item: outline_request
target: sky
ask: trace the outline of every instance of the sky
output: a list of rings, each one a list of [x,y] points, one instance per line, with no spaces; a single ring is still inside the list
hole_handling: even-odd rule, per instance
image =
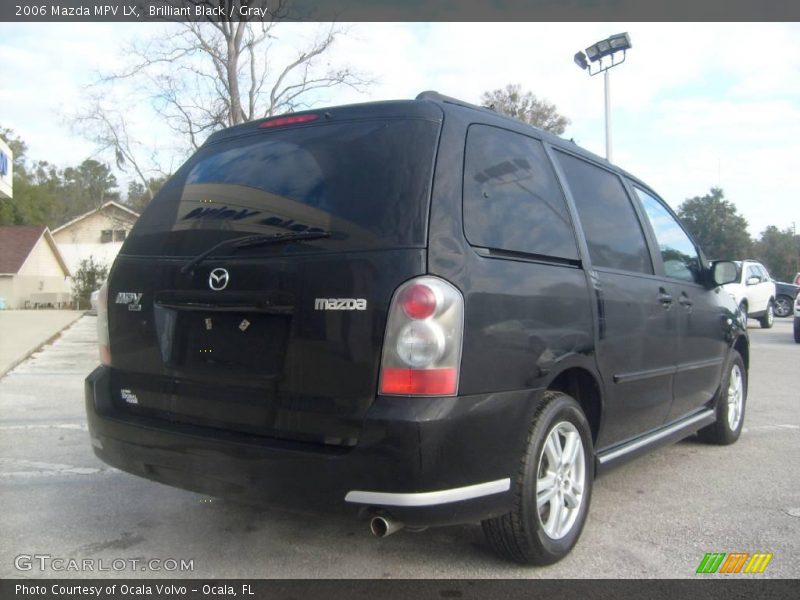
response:
[[[572,121],[563,136],[598,154],[605,155],[603,76],[591,77],[572,62],[574,53],[612,34],[628,31],[633,44],[625,62],[610,72],[613,162],[643,179],[675,209],[685,198],[701,195],[718,185],[749,222],[751,235],[757,236],[767,225],[789,228],[800,219],[800,24],[584,23],[359,23],[348,26],[349,34],[337,41],[330,55],[332,64],[346,64],[376,80],[364,93],[346,89],[330,92],[319,100],[326,105],[412,97],[429,88],[477,104],[482,92],[515,83],[556,105]],[[102,72],[117,71],[125,62],[124,48],[129,41],[162,34],[166,25],[150,23],[66,23],[18,24],[0,23],[0,126],[10,127],[29,144],[28,156],[66,167],[91,156],[111,162],[70,127],[70,118],[86,101],[86,87]],[[172,133],[146,110],[146,100],[123,86],[119,97],[136,99],[128,109],[134,116],[145,147],[171,148]],[[284,24],[278,34],[278,53],[290,54],[317,31],[319,24]],[[122,182],[130,176],[119,173]]]

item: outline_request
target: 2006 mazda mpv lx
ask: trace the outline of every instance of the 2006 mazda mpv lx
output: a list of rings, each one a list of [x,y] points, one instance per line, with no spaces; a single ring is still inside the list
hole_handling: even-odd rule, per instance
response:
[[[654,447],[695,433],[718,445],[735,442],[742,428],[747,385],[748,339],[736,306],[720,286],[736,278],[731,262],[708,263],[664,202],[640,180],[572,144],[509,118],[427,91],[414,100],[345,106],[252,122],[216,133],[164,186],[138,220],[114,265],[99,310],[102,365],[85,381],[88,422],[95,453],[110,465],[153,480],[196,491],[279,505],[345,508],[369,517],[372,531],[381,537],[401,528],[482,521],[488,542],[506,557],[523,563],[548,564],[566,555],[578,539],[587,516],[593,481],[597,473]]]

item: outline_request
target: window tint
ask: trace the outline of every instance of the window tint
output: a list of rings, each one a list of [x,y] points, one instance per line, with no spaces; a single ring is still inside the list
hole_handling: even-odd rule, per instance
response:
[[[637,216],[620,180],[616,175],[580,159],[559,152],[557,155],[572,193],[593,265],[628,271],[653,274],[652,266],[644,235]]]
[[[464,176],[464,222],[466,237],[472,245],[570,259],[578,259],[577,247],[566,203],[552,167],[542,145],[538,140],[491,126],[473,125],[468,130]]]
[[[192,256],[223,240],[244,235],[326,230],[332,237],[294,246],[291,251],[306,252],[356,250],[389,247],[421,247],[425,242],[432,170],[439,123],[410,118],[403,119],[336,122],[264,130],[204,145],[157,194],[129,233],[124,252],[128,254],[179,256]],[[284,246],[255,247],[250,254],[283,252]]]
[[[636,187],[635,189],[653,228],[660,251],[666,276],[681,280],[700,283],[701,279],[701,262],[695,246],[676,220],[660,202],[648,193]]]

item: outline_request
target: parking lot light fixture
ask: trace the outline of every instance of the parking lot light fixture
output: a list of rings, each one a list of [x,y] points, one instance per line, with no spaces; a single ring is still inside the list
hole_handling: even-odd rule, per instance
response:
[[[618,50],[622,50],[624,51],[631,48],[630,37],[628,33],[621,33],[610,37],[608,40],[611,48],[616,51]]]
[[[632,47],[630,35],[626,32],[613,35],[586,48],[585,53],[580,51],[574,55],[574,62],[582,69],[588,71],[591,77],[602,72],[604,77],[605,119],[606,147],[606,157],[609,162],[612,160],[611,143],[610,98],[610,88],[609,69],[625,61],[627,50]]]

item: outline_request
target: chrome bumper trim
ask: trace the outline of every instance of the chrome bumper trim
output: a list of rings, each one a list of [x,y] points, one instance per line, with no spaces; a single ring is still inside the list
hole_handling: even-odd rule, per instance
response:
[[[409,507],[438,505],[472,499],[508,491],[511,484],[510,478],[462,487],[428,492],[414,493],[394,493],[353,490],[348,492],[345,497],[345,502],[383,506],[394,506]]]

